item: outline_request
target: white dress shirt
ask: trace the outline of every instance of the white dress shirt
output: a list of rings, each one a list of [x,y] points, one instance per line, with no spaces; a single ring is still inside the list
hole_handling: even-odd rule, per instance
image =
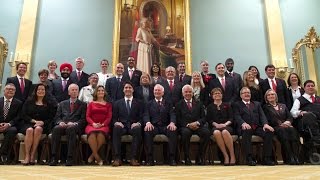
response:
[[[294,102],[293,106],[290,111],[291,115],[295,118],[297,118],[300,114],[301,112],[300,107],[300,103],[299,99],[296,99]],[[311,95],[304,93],[302,96],[312,103]],[[315,96],[314,94],[313,96]]]

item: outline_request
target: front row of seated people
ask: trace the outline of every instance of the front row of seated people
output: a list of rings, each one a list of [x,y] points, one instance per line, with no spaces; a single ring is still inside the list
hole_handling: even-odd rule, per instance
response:
[[[13,97],[16,90],[14,84],[9,83],[4,88],[4,96],[0,100],[1,118],[0,131],[4,136],[4,140],[1,145],[0,152],[0,159],[2,164],[7,164],[9,153],[14,141],[17,132],[25,133],[25,154],[24,165],[35,165],[35,154],[42,135],[52,133],[51,152],[51,160],[49,164],[53,166],[58,164],[59,143],[62,135],[67,135],[68,146],[66,166],[74,165],[73,159],[77,141],[84,131],[88,136],[88,143],[92,151],[88,159],[88,163],[95,162],[102,166],[103,161],[98,152],[107,139],[112,139],[113,152],[114,156],[113,166],[121,166],[121,136],[127,134],[132,135],[130,162],[131,166],[139,166],[139,152],[143,140],[146,148],[146,165],[154,165],[153,148],[153,137],[158,134],[165,134],[168,138],[168,158],[169,165],[176,165],[176,152],[178,141],[178,133],[181,137],[180,141],[184,154],[184,161],[186,165],[191,165],[190,155],[190,138],[194,133],[200,137],[200,146],[196,158],[197,164],[204,165],[206,151],[210,138],[210,134],[212,134],[224,157],[223,165],[234,165],[236,161],[234,151],[232,135],[236,134],[242,136],[241,141],[247,164],[252,166],[256,165],[251,141],[252,135],[257,135],[263,138],[263,153],[265,165],[275,165],[272,153],[273,135],[277,135],[284,152],[285,162],[289,164],[299,164],[298,154],[299,138],[297,130],[293,126],[295,121],[299,130],[308,127],[315,136],[320,135],[318,126],[320,98],[315,95],[315,83],[308,79],[304,84],[305,94],[295,101],[290,114],[286,105],[277,102],[277,94],[271,89],[264,94],[266,103],[262,109],[260,102],[251,101],[251,93],[249,88],[243,87],[240,91],[241,100],[231,105],[222,101],[223,97],[221,88],[214,88],[211,92],[212,102],[207,108],[207,115],[201,101],[193,100],[193,87],[185,84],[182,88],[182,99],[173,107],[172,101],[165,98],[164,94],[165,90],[161,84],[156,84],[153,91],[154,98],[145,105],[139,100],[133,97],[134,88],[131,82],[125,82],[123,89],[124,97],[112,104],[106,101],[107,94],[103,86],[98,86],[93,93],[93,101],[88,104],[78,100],[79,88],[77,84],[70,84],[68,91],[70,98],[61,102],[57,105],[52,100],[43,84],[36,85],[33,93],[24,104]],[[293,122],[293,117],[298,119]]]

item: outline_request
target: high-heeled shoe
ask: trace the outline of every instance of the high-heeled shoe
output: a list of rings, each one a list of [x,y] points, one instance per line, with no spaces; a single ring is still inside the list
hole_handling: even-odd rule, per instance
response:
[[[21,164],[24,166],[26,166],[30,165],[30,162],[22,162]]]
[[[29,165],[35,165],[35,161],[31,161],[30,160]]]
[[[94,158],[90,158],[90,156],[87,161],[89,163],[87,164],[92,164],[94,160]]]
[[[100,160],[100,161],[96,163],[100,166],[104,165],[103,164],[103,160]]]

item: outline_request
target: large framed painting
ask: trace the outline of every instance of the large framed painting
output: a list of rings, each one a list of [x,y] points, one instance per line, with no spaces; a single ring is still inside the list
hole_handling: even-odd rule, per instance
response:
[[[126,65],[128,57],[135,57],[137,69],[150,74],[151,65],[156,64],[160,65],[162,72],[169,66],[176,67],[178,63],[183,62],[186,64],[186,72],[191,74],[191,58],[190,35],[189,0],[115,0],[115,13],[113,38],[113,56],[112,62],[114,68],[118,62]]]

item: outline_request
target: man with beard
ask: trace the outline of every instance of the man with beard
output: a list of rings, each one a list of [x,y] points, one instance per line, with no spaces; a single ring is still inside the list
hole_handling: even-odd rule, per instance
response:
[[[129,81],[133,84],[134,88],[140,86],[140,78],[142,74],[142,72],[141,71],[136,69],[135,66],[136,66],[135,64],[135,60],[132,56],[128,57],[127,64],[127,71],[126,69],[123,73],[123,78],[127,81]]]
[[[53,89],[52,93],[58,103],[64,100],[69,99],[68,90],[69,85],[73,83],[69,78],[70,74],[72,71],[72,65],[68,63],[62,63],[60,67],[61,76],[59,79],[55,79],[52,81]]]
[[[225,73],[225,77],[229,77],[233,79],[235,85],[236,91],[238,94],[239,92],[242,87],[242,80],[241,75],[233,71],[234,65],[234,60],[232,58],[228,58],[225,62],[225,67],[226,65],[227,71]]]

